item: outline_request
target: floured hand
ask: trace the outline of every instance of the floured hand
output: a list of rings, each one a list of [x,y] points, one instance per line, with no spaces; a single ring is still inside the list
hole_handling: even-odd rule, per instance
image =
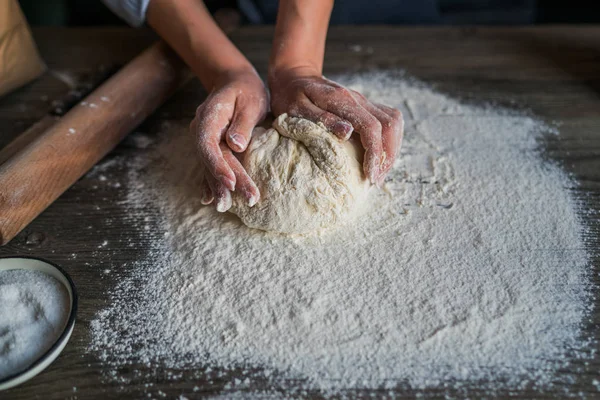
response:
[[[275,71],[270,75],[271,107],[276,116],[284,113],[322,123],[330,131],[343,140],[348,139],[354,130],[358,133],[365,151],[365,157],[363,167],[365,175],[374,183],[381,183],[391,168],[399,151],[403,134],[403,121],[400,111],[384,105],[369,102],[362,94],[348,89],[326,78],[309,68],[294,68]]]
[[[267,92],[262,81],[254,70],[226,73],[222,78],[216,81],[216,85],[203,104],[198,107],[195,117],[190,126],[191,132],[196,136],[200,158],[206,171],[202,188],[202,204],[209,204],[215,202],[218,211],[225,212],[231,207],[231,191],[239,191],[251,207],[259,200],[260,192],[232,152],[243,152],[249,144],[253,128],[265,117],[268,104]]]

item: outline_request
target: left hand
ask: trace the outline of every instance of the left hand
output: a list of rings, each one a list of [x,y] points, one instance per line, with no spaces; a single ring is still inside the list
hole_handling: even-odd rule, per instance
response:
[[[268,96],[264,84],[253,68],[236,72],[224,72],[215,81],[214,87],[204,102],[197,108],[196,115],[190,125],[190,129],[197,141],[199,158],[205,170],[202,186],[202,195],[201,202],[206,205],[214,202],[218,212],[228,211],[232,204],[231,192],[238,191],[250,207],[254,206],[260,197],[259,189],[232,152],[241,153],[246,149],[250,141],[253,129],[265,116],[268,105]]]
[[[365,175],[373,184],[381,184],[392,166],[401,146],[403,134],[403,119],[399,110],[381,104],[371,103],[362,94],[344,87],[323,77],[319,72],[310,68],[289,68],[289,69],[273,71],[269,77],[272,111],[276,116],[283,113],[321,123],[331,132],[343,140],[348,140],[354,130],[358,133],[365,151],[363,167]]]

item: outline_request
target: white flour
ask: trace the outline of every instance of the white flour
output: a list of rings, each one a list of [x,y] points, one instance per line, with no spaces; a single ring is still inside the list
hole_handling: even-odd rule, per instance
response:
[[[49,275],[39,271],[17,270],[0,271],[0,380],[24,370],[43,355],[54,343],[63,331],[68,319],[70,304],[69,296],[65,287],[58,281]]]
[[[374,192],[371,209],[359,224],[309,237],[285,237],[247,229],[234,216],[221,214],[200,205],[194,151],[184,125],[167,128],[169,140],[159,144],[154,153],[140,156],[130,174],[128,205],[139,214],[140,225],[149,204],[159,209],[153,251],[111,295],[111,306],[99,313],[93,323],[92,349],[112,367],[134,362],[182,368],[259,368],[261,379],[269,379],[275,388],[284,385],[280,379],[299,379],[285,384],[327,392],[355,388],[390,388],[407,384],[415,388],[464,385],[474,382],[489,389],[550,386],[557,370],[570,362],[567,352],[587,349],[578,333],[591,304],[588,291],[588,258],[581,239],[582,230],[569,189],[573,184],[558,167],[541,159],[537,141],[547,128],[536,119],[487,108],[470,107],[388,72],[339,78],[374,101],[402,108],[407,125],[402,153],[387,181],[387,191]]]

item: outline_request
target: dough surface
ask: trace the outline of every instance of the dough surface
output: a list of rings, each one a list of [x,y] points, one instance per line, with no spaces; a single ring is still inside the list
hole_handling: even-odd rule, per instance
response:
[[[244,199],[234,191],[231,212],[235,214],[249,227],[268,231],[292,234],[307,233],[330,227],[350,218],[365,201],[369,185],[362,172],[362,148],[351,140],[342,142],[322,126],[301,118],[291,117],[284,113],[276,119],[271,129],[255,128],[251,142],[241,160],[242,164],[258,186],[261,193],[261,200],[253,207],[249,207]]]

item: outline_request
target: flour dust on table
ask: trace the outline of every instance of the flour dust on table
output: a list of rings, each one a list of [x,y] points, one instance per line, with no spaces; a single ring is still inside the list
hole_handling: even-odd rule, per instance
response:
[[[541,158],[538,139],[551,131],[537,119],[504,110],[462,104],[391,71],[338,77],[339,81],[365,94],[370,100],[400,108],[405,116],[405,143],[382,191],[369,191],[369,208],[356,220],[317,235],[289,236],[248,229],[234,215],[217,213],[212,207],[201,206],[197,160],[185,126],[165,126],[164,140],[129,163],[130,172],[128,204],[141,223],[153,214],[156,234],[152,250],[110,294],[110,306],[98,313],[92,324],[92,348],[106,364],[108,375],[117,376],[119,366],[135,363],[173,368],[253,371],[246,380],[279,390],[319,390],[328,395],[354,389],[443,388],[479,387],[489,390],[532,388],[542,390],[570,378],[560,371],[577,358],[589,357],[590,344],[580,338],[581,326],[591,307],[588,255],[582,241],[583,228],[570,189],[574,184],[559,167]],[[238,389],[236,379],[223,389]]]

